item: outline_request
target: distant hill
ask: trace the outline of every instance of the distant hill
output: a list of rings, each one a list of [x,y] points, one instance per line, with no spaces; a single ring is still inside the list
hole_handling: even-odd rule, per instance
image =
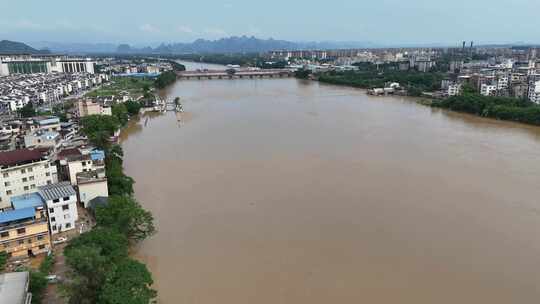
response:
[[[29,46],[26,44],[19,42],[12,41],[6,40],[1,40],[0,43],[0,54],[40,54],[49,53],[49,51],[47,50],[38,50]]]
[[[296,42],[272,39],[260,39],[255,37],[241,36],[234,36],[215,40],[199,39],[189,43],[167,43],[155,44],[152,46],[104,43],[68,43],[46,42],[33,42],[32,46],[38,48],[46,48],[56,53],[83,54],[110,54],[114,53],[119,54],[188,54],[199,53],[203,54],[216,53],[259,53],[283,49],[291,50],[306,49],[327,49],[376,47],[380,46],[367,42]]]

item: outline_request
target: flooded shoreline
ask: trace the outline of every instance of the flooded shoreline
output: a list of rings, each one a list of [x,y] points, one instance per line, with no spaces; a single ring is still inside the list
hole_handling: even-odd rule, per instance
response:
[[[172,113],[150,117],[146,125],[133,121],[123,134],[126,172],[136,180],[135,189],[138,200],[154,214],[159,233],[139,248],[138,256],[148,264],[154,275],[161,303],[310,303],[351,302],[402,303],[510,302],[529,303],[540,297],[536,284],[540,271],[531,266],[540,263],[540,243],[535,233],[540,227],[540,186],[540,128],[492,120],[421,106],[405,97],[369,97],[360,90],[289,79],[261,80],[180,81],[163,92],[169,96],[181,96],[186,114],[180,117]]]

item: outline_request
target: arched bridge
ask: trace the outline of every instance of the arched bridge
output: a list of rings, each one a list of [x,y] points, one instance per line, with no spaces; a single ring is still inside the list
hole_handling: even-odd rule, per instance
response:
[[[177,79],[234,79],[245,78],[249,79],[256,78],[273,78],[290,77],[294,74],[291,70],[285,69],[266,69],[256,70],[240,69],[233,72],[229,70],[207,70],[187,71],[177,72]]]

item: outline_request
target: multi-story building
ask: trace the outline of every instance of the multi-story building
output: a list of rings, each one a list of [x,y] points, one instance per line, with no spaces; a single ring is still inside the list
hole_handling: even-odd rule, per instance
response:
[[[462,85],[461,84],[453,83],[451,84],[449,84],[448,87],[447,92],[448,96],[456,96],[460,94],[461,92]]]
[[[74,58],[65,56],[49,55],[40,55],[42,56],[25,54],[11,54],[0,56],[0,76],[6,76],[12,74],[55,73],[85,73],[94,74],[94,69],[95,61],[89,58]]]
[[[495,85],[489,84],[485,84],[485,83],[481,85],[480,91],[481,95],[488,96],[495,96],[497,92],[497,86]]]
[[[100,150],[93,150],[89,151],[77,148],[73,148],[64,150],[58,153],[59,167],[59,173],[61,181],[68,181],[73,185],[77,185],[77,175],[80,173],[84,173],[106,168],[105,167],[104,156],[104,152]]]
[[[41,150],[20,149],[15,151],[0,152],[0,209],[10,208],[10,198],[14,196],[25,194],[37,191],[37,187],[57,182],[57,170],[53,161]]]
[[[79,117],[83,117],[91,115],[112,115],[112,111],[111,107],[106,107],[102,105],[99,103],[89,100],[85,100],[83,101],[79,101],[77,105],[77,113]]]
[[[86,208],[88,208],[91,201],[99,197],[108,197],[108,189],[107,180],[105,172],[105,169],[95,170],[96,171],[85,172],[77,174],[77,184],[79,196],[79,200],[82,205]]]
[[[528,88],[528,99],[532,102],[539,104],[540,104],[540,80],[538,80],[535,78],[530,80]]]
[[[0,212],[0,251],[6,251],[9,257],[26,257],[48,252],[51,248],[49,232],[49,227],[46,213],[42,205],[25,207],[19,209],[15,204],[14,206],[16,209]]]
[[[49,217],[50,230],[53,235],[63,231],[71,230],[75,228],[75,223],[78,219],[77,202],[77,194],[72,185],[68,182],[60,182],[62,183],[47,185],[39,187],[39,193],[45,202],[48,211]]]

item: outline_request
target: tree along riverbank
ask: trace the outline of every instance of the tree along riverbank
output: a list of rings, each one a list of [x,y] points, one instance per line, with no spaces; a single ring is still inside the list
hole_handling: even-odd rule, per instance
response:
[[[527,100],[509,97],[487,96],[480,95],[473,89],[469,87],[465,87],[462,94],[439,100],[433,100],[426,102],[425,100],[419,101],[420,104],[462,112],[484,117],[517,122],[534,125],[540,125],[540,106]],[[376,73],[372,71],[349,71],[347,72],[327,72],[314,75],[314,79],[326,83],[338,85],[343,85],[367,89],[378,87],[384,87],[386,83],[393,82],[397,82],[404,86],[410,96],[421,96],[424,91],[432,92],[440,89],[440,84],[445,75],[438,72],[430,72],[426,73],[393,71],[382,73]],[[296,77],[301,78],[309,78],[310,72],[301,70],[296,72]]]
[[[109,196],[107,204],[96,208],[94,213],[97,225],[90,231],[70,241],[64,251],[66,262],[71,269],[68,282],[64,287],[70,303],[137,303],[146,304],[157,297],[157,292],[151,288],[153,283],[152,275],[145,265],[129,256],[130,247],[142,241],[155,233],[154,219],[150,212],[143,209],[134,196],[133,185],[135,181],[123,172],[123,151],[120,145],[111,143],[111,139],[118,130],[126,126],[130,117],[138,114],[142,106],[142,102],[132,101],[113,105],[112,116],[98,115],[93,115],[82,118],[81,123],[82,131],[93,145],[104,150],[106,157],[106,175],[108,180]]]

